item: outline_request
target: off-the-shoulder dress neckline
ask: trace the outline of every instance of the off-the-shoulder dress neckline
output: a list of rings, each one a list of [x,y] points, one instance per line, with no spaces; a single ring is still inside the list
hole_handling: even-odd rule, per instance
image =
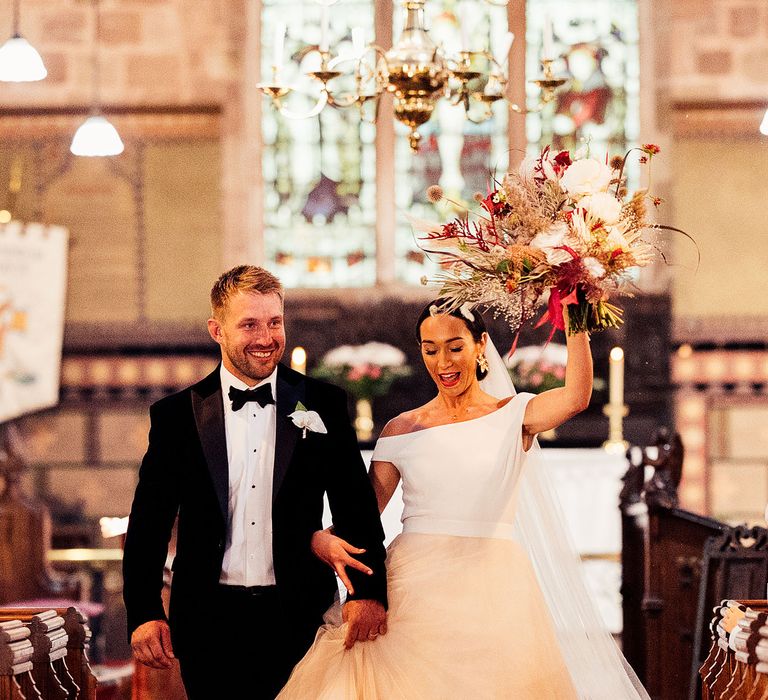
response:
[[[459,421],[435,425],[404,433],[386,436],[380,436],[378,440],[401,438],[416,435],[431,430],[447,427],[453,427],[464,424],[467,424],[482,420],[499,413],[512,403],[516,395],[512,395],[503,406],[480,416]]]

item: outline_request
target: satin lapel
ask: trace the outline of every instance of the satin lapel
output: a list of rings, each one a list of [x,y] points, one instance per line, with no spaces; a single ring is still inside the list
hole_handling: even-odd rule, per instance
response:
[[[305,385],[302,375],[281,365],[279,365],[276,386],[276,441],[273,480],[273,491],[272,496],[273,504],[283,482],[295,448],[301,432],[288,416],[295,411],[298,402],[303,402],[305,397]]]
[[[228,475],[228,462],[222,393],[218,369],[192,390],[192,401],[195,420],[203,451],[212,480],[225,525],[228,521],[228,492],[229,488]]]

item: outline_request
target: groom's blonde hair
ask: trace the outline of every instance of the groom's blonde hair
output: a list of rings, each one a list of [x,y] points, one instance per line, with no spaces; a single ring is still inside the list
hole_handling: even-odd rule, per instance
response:
[[[284,298],[284,289],[278,278],[268,271],[260,267],[251,265],[239,265],[222,274],[214,284],[211,290],[210,299],[212,313],[215,318],[220,318],[225,314],[229,300],[233,295],[239,292],[265,294],[276,293],[283,304]]]

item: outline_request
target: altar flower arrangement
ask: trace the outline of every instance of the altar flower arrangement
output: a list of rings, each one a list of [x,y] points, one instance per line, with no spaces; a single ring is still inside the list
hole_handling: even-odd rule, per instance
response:
[[[514,353],[506,358],[507,367],[516,390],[537,393],[564,386],[567,357],[567,349],[565,345],[554,343],[549,343],[545,346],[534,345],[517,348]]]
[[[537,393],[564,386],[567,360],[567,346],[550,342],[543,345],[530,345],[516,348],[513,352],[505,357],[507,368],[516,390]],[[607,384],[602,377],[593,377],[593,389],[597,391],[603,390]]]
[[[358,400],[369,400],[386,394],[396,379],[410,375],[411,370],[406,363],[406,355],[399,349],[391,345],[378,342],[369,342],[363,345],[343,345],[333,349],[324,355],[319,363],[310,374],[316,377],[328,381],[342,387]]]
[[[618,296],[630,293],[632,268],[648,265],[655,255],[654,232],[662,228],[681,232],[673,227],[648,222],[646,199],[658,206],[659,198],[651,198],[647,188],[628,195],[624,173],[627,159],[633,151],[640,151],[642,163],[648,163],[660,150],[655,144],[646,144],[608,162],[592,157],[587,153],[553,152],[547,146],[538,157],[525,159],[516,172],[509,173],[486,195],[475,195],[480,211],[466,213],[443,225],[410,218],[413,227],[420,232],[419,245],[425,252],[436,254],[443,270],[434,281],[441,285],[440,295],[450,299],[449,308],[457,308],[466,303],[487,307],[504,316],[514,330],[530,319],[547,300],[547,310],[538,325],[549,322],[553,329],[564,330],[562,302],[568,303],[569,333],[598,331],[622,324],[622,310],[612,301]],[[440,186],[432,186],[426,194],[435,203],[444,198]]]

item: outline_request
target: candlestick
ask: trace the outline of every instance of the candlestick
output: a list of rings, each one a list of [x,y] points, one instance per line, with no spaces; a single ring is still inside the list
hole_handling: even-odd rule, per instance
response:
[[[609,359],[609,403],[612,405],[623,405],[624,401],[624,354],[622,348],[618,347],[614,347],[610,352]]]
[[[300,346],[293,349],[291,356],[291,369],[306,375],[306,370],[307,354],[304,348]]]
[[[328,52],[329,46],[328,40],[329,22],[329,8],[326,4],[322,5],[321,18],[321,34],[319,48],[320,52]]]
[[[554,56],[553,43],[553,31],[551,17],[547,13],[544,18],[544,24],[542,40],[543,45],[542,48],[542,59],[547,59],[551,60]]]
[[[286,24],[282,22],[278,22],[275,27],[275,31],[273,51],[273,65],[275,69],[279,69],[282,67],[283,59],[284,43],[286,31]]]

